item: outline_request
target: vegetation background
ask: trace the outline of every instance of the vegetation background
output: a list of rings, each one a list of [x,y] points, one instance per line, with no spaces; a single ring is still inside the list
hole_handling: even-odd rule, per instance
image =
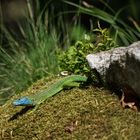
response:
[[[56,0],[0,0],[0,106],[0,139],[74,139],[85,139],[120,140],[130,140],[139,139],[139,135],[140,113],[127,109],[123,109],[117,96],[110,91],[106,90],[102,87],[98,87],[94,85],[84,85],[84,88],[74,88],[70,90],[64,90],[52,98],[50,98],[38,108],[35,112],[31,112],[25,107],[13,107],[12,102],[22,96],[26,96],[37,93],[41,90],[45,89],[60,78],[58,75],[62,71],[66,70],[70,73],[85,75],[90,76],[94,83],[98,81],[93,73],[92,74],[85,59],[85,58],[88,53],[94,53],[111,49],[112,48],[122,46],[126,46],[140,39],[140,8],[139,10],[140,0],[82,0]]]
[[[122,45],[125,46],[138,40],[140,36],[140,17],[139,19],[140,11],[139,7],[140,1],[138,0],[123,0],[125,1],[117,0],[80,0],[75,2],[74,0],[61,0],[57,1],[53,0],[33,0],[9,0],[5,1],[1,0],[0,3],[0,84],[0,103],[1,105],[13,95],[18,93],[26,89],[34,82],[44,77],[57,74],[63,70],[68,70],[72,73],[88,73],[89,69],[84,59],[87,53],[105,50]],[[83,67],[78,67],[83,63]],[[66,59],[67,63],[63,60]]]

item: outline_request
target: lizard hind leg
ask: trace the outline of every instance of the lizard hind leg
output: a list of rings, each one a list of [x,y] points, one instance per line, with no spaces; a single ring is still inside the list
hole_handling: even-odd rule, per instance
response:
[[[80,83],[76,82],[70,82],[65,84],[64,83],[63,88],[66,89],[74,87],[79,87],[80,85]]]

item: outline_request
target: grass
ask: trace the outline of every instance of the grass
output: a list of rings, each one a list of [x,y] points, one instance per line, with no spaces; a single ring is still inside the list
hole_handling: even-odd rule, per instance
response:
[[[105,6],[110,12],[106,12],[96,7],[89,7],[89,8],[82,6],[77,5],[71,2],[65,2],[66,7],[62,7],[65,9],[62,13],[56,14],[53,7],[49,7],[51,0],[45,3],[42,8],[37,0],[35,2],[35,12],[33,12],[32,5],[29,0],[27,0],[27,5],[25,13],[26,21],[25,19],[25,24],[18,24],[18,27],[23,38],[19,39],[15,32],[13,31],[8,32],[2,24],[0,29],[2,33],[0,43],[0,58],[1,56],[0,65],[0,83],[2,83],[0,87],[0,99],[7,96],[11,96],[14,94],[24,90],[34,82],[39,79],[46,76],[59,73],[58,66],[56,54],[57,49],[61,47],[66,50],[70,46],[76,42],[76,41],[81,40],[86,32],[86,30],[82,27],[80,23],[76,23],[81,20],[80,19],[81,14],[89,15],[94,18],[104,21],[110,25],[110,35],[111,33],[115,42],[123,42],[123,46],[133,42],[137,40],[139,36],[139,26],[132,17],[130,18],[136,29],[136,30],[127,25],[124,21],[119,18],[120,13],[122,13],[125,7],[121,9],[116,13],[109,5],[109,4],[102,1]],[[70,23],[66,20],[68,15],[71,11],[66,11],[67,9],[66,3],[73,6],[77,8],[77,11],[72,11],[75,15],[76,19],[75,21]],[[2,34],[5,37],[8,43],[3,46],[3,38]],[[132,3],[132,7],[134,15],[136,16],[136,11],[134,11],[134,3]],[[0,104],[3,104],[3,98],[0,102]],[[0,6],[0,11],[2,10]],[[0,16],[2,17],[2,12]],[[114,33],[112,34],[112,30]]]
[[[59,73],[56,53],[59,47],[64,48],[69,46],[71,42],[81,38],[86,30],[78,24],[72,25],[65,21],[62,15],[57,18],[59,22],[56,28],[54,11],[49,11],[47,8],[49,2],[45,4],[44,8],[42,10],[37,0],[35,3],[36,5],[36,11],[37,12],[33,13],[32,6],[30,2],[31,1],[27,1],[27,13],[26,17],[25,24],[18,24],[21,36],[20,40],[13,30],[7,30],[1,23],[1,30],[3,34],[1,34],[0,51],[0,58],[1,56],[0,65],[0,83],[2,83],[0,86],[0,104],[2,104],[10,97],[24,90],[28,87],[34,82],[44,77]],[[7,40],[7,43],[3,45],[3,39]],[[35,20],[33,17],[34,14]],[[50,16],[47,15],[52,15]]]
[[[1,55],[2,60],[1,64],[2,66],[0,70],[1,79],[0,80],[2,84],[1,87],[6,87],[4,88],[10,87],[13,89],[13,93],[10,94],[18,93],[23,90],[25,89],[34,82],[42,77],[57,73],[58,69],[57,68],[57,61],[55,53],[58,46],[57,41],[55,34],[48,35],[48,34],[44,29],[44,34],[41,32],[38,33],[39,44],[36,44],[36,46],[34,46],[34,42],[25,42],[29,45],[27,46],[23,45],[18,46],[19,50],[15,49],[14,50],[14,54],[8,54],[5,50],[1,48],[0,57]],[[24,49],[25,47],[27,48],[28,47],[28,49]]]
[[[70,90],[66,90],[49,99],[40,106],[36,112],[32,113],[29,111],[25,112],[26,110],[21,107],[14,108],[12,105],[13,100],[19,97],[33,94],[47,87],[56,81],[57,77],[51,77],[45,78],[35,83],[34,82],[43,77],[50,76],[53,74],[58,72],[57,65],[57,60],[55,56],[55,52],[58,47],[62,45],[65,48],[70,45],[71,41],[80,40],[80,35],[86,31],[80,26],[74,26],[74,28],[70,28],[69,24],[62,21],[63,17],[59,17],[59,24],[57,28],[55,26],[50,26],[51,22],[47,25],[46,22],[40,22],[42,15],[45,15],[44,19],[47,19],[49,14],[45,7],[42,12],[36,11],[37,16],[36,23],[33,19],[32,13],[29,1],[27,0],[30,19],[28,19],[28,24],[26,30],[20,25],[19,26],[22,34],[25,39],[20,42],[13,37],[13,35],[4,30],[4,33],[7,37],[9,49],[8,52],[1,46],[0,55],[1,58],[0,63],[0,81],[1,85],[0,96],[5,98],[19,92],[20,94],[14,96],[4,105],[0,107],[0,139],[74,139],[78,139],[82,140],[91,139],[98,139],[102,140],[109,139],[130,139],[128,140],[139,139],[140,112],[135,112],[129,109],[122,109],[118,97],[107,90],[89,85],[88,87],[82,88],[74,88]],[[97,8],[88,8],[74,4],[70,2],[66,2],[69,4],[79,8],[78,14],[83,13],[89,15],[105,22],[113,27],[109,28],[114,30],[115,41],[121,40],[122,43],[126,45],[138,39],[139,35],[139,25],[136,24],[135,20],[131,19],[136,28],[136,30],[127,25],[127,24],[118,18],[118,16],[124,9],[120,9],[115,15],[108,5],[106,5],[113,13],[109,13]],[[20,92],[26,89],[29,85],[33,85],[29,89],[21,93]],[[53,20],[44,20],[48,22]],[[5,102],[3,99],[1,103]]]
[[[58,73],[57,64],[57,59],[55,53],[58,47],[62,45],[65,49],[70,45],[72,41],[79,40],[85,34],[85,30],[79,25],[72,28],[66,23],[62,21],[63,17],[59,17],[59,27],[51,26],[41,21],[41,16],[45,12],[41,13],[37,12],[39,18],[36,19],[36,22],[32,21],[32,13],[30,12],[30,19],[28,19],[28,24],[26,29],[19,25],[22,34],[25,39],[20,42],[14,38],[13,34],[9,34],[5,29],[5,35],[9,42],[8,46],[11,48],[7,51],[1,46],[0,55],[1,58],[0,63],[0,81],[1,85],[0,94],[1,99],[0,103],[3,104],[8,97],[14,95],[9,101],[2,106],[0,106],[0,139],[73,139],[79,139],[83,140],[90,139],[98,139],[102,140],[109,139],[139,139],[140,112],[135,112],[129,109],[122,109],[118,97],[109,91],[102,88],[98,88],[93,86],[89,86],[85,88],[75,88],[63,91],[57,95],[49,99],[40,106],[36,112],[31,113],[20,107],[14,108],[11,102],[19,97],[33,94],[50,85],[55,82],[58,78],[51,77],[45,78],[36,83],[33,83],[43,77],[50,76]],[[121,20],[119,20],[118,16],[121,10],[116,15],[107,13],[97,8],[88,8],[76,5],[70,2],[68,3],[80,9],[78,14],[82,13],[87,14],[109,23],[115,31],[114,40],[117,41],[119,37],[125,45],[135,41],[139,35],[139,27],[136,23],[137,30],[134,30]],[[45,15],[46,20],[49,13],[46,10]],[[21,93],[20,92],[28,88],[31,84],[32,85],[29,89]],[[29,12],[31,7],[28,4]],[[21,94],[13,95],[16,93],[20,93]],[[135,24],[134,20],[130,20]],[[62,29],[63,33],[59,31]]]
[[[140,112],[135,112],[129,109],[122,109],[118,97],[114,94],[109,91],[102,88],[98,88],[93,86],[89,86],[84,88],[74,88],[70,90],[66,90],[49,99],[40,106],[36,112],[30,113],[30,111],[20,114],[22,107],[13,107],[11,104],[13,100],[19,97],[24,96],[35,93],[48,86],[58,79],[57,77],[49,77],[41,80],[31,86],[27,91],[23,92],[19,95],[16,95],[4,105],[0,107],[0,121],[1,139],[47,139],[76,139],[87,140],[98,139],[102,140],[115,139],[127,139],[131,140],[135,139],[139,139],[139,135],[140,131],[139,128],[140,122],[139,120],[140,116]]]
[[[119,18],[120,13],[121,13],[128,7],[124,7],[118,10],[117,12],[112,9],[108,4],[102,1],[105,6],[110,12],[105,12],[107,11],[98,8],[91,5],[89,6],[91,7],[87,7],[87,5],[84,6],[73,3],[69,1],[65,1],[66,3],[75,7],[79,9],[79,13],[83,13],[84,14],[89,15],[94,18],[98,20],[108,24],[110,25],[110,32],[112,32],[112,36],[114,36],[114,40],[118,42],[119,44],[123,45],[127,45],[134,42],[138,40],[140,36],[139,31],[137,29],[133,28],[126,23],[126,22]]]
[[[60,39],[59,41],[59,36],[56,32],[58,31],[52,29],[51,33],[48,33],[45,25],[39,25],[39,27],[36,31],[35,29],[36,39],[31,37],[35,36],[33,34],[33,33],[28,30],[28,34],[31,33],[31,34],[25,37],[27,38],[25,43],[22,43],[16,42],[16,39],[13,39],[14,43],[11,42],[12,54],[8,52],[4,49],[1,46],[0,51],[1,62],[0,65],[1,65],[0,72],[0,82],[2,83],[0,87],[1,87],[1,93],[0,98],[1,96],[0,104],[4,103],[6,95],[9,99],[9,97],[16,93],[18,93],[24,90],[28,87],[34,82],[44,77],[59,73],[57,59],[57,54],[56,56],[57,51],[61,46]],[[71,28],[73,32],[70,35],[70,30],[68,33],[70,37],[62,44],[66,47],[69,41],[75,40],[76,32],[79,31],[78,33],[84,30],[78,26],[73,26],[75,27]],[[16,46],[14,45],[17,44]]]

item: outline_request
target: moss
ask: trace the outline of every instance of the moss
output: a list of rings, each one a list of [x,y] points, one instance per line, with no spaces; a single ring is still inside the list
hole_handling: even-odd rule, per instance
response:
[[[0,108],[0,128],[1,132],[0,139],[11,139],[18,140],[37,139],[41,140],[52,139],[77,139],[84,140],[103,139],[101,140],[110,139],[127,139],[131,140],[139,138],[140,128],[139,130],[140,120],[140,113],[132,111],[128,109],[123,110],[120,105],[118,97],[107,90],[91,86],[84,88],[74,88],[70,90],[65,90],[61,92],[55,96],[50,98],[45,102],[34,112],[30,112],[30,110],[25,113],[21,113],[22,107],[13,107],[11,104],[13,100],[19,97],[24,96],[29,94],[33,94],[51,84],[58,79],[52,77],[51,78],[47,78],[40,81],[31,86],[27,91],[13,97],[13,98]],[[14,118],[15,114],[20,114]]]

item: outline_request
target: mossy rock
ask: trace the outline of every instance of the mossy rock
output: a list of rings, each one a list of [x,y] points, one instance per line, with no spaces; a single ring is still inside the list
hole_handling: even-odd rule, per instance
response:
[[[40,105],[38,109],[34,112],[28,111],[21,107],[13,107],[12,104],[13,100],[19,97],[24,96],[35,93],[45,88],[56,81],[57,81],[57,78],[51,77],[49,78],[43,79],[31,86],[27,91],[15,96],[4,105],[0,107],[0,134],[1,132],[0,139],[29,140],[47,140],[45,139],[56,140],[60,139],[67,140],[67,139],[72,140],[76,139],[83,140],[89,140],[98,139],[103,140],[107,139],[114,140],[128,139],[130,140],[139,139],[140,129],[139,130],[140,122],[140,113],[133,111],[129,109],[122,109],[118,97],[109,91],[102,88],[98,88],[93,86],[89,86],[84,88],[74,88],[69,90],[65,90],[61,92],[55,96],[48,99],[47,101]]]

